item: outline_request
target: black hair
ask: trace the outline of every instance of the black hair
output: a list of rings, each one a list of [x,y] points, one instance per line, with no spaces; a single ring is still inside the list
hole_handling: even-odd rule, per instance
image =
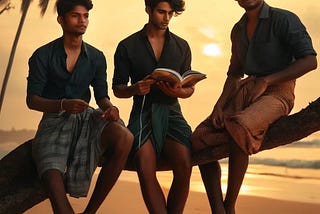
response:
[[[57,0],[56,3],[56,8],[58,15],[64,17],[66,13],[72,10],[75,6],[79,5],[84,6],[87,10],[91,10],[93,7],[92,1],[90,0]]]
[[[150,8],[152,12],[156,6],[161,2],[165,2],[169,3],[169,4],[173,9],[176,15],[180,15],[185,9],[185,1],[183,0],[145,0],[145,6]]]

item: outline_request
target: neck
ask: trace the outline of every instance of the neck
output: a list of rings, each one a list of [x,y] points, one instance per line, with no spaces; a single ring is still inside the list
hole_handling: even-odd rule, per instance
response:
[[[261,9],[263,5],[263,1],[262,4],[261,4],[255,8],[250,10],[246,10],[246,14],[249,20],[256,20],[258,17],[260,13]]]
[[[71,50],[76,50],[81,49],[82,41],[82,35],[77,36],[73,36],[63,35],[63,39],[64,45],[65,48]]]
[[[147,29],[147,35],[150,37],[156,37],[161,38],[165,37],[166,31],[165,29],[161,29],[157,28],[151,23],[149,22],[147,25],[146,31]]]

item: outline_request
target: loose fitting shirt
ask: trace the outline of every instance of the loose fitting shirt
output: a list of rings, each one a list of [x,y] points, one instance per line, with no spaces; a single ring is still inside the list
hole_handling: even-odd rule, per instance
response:
[[[154,69],[158,67],[162,67],[172,69],[182,74],[186,71],[191,69],[191,51],[187,42],[183,39],[174,34],[167,29],[165,42],[159,62],[156,59],[152,47],[148,40],[146,32],[146,25],[144,28],[128,37],[120,42],[116,50],[114,57],[114,61],[115,67],[113,79],[113,86],[122,84],[126,86],[130,80],[132,85],[133,84],[141,80],[149,74],[151,74]],[[164,103],[172,103],[177,101],[177,99],[164,94],[158,87],[154,86],[146,97],[146,102],[144,106],[150,106],[148,105],[155,102]],[[134,107],[141,106],[143,96],[134,95]]]
[[[37,49],[33,54],[29,60],[29,75],[27,78],[28,82],[27,89],[27,93],[50,99],[60,99],[64,98],[71,99],[81,99],[89,103],[91,96],[89,86],[91,85],[94,91],[94,95],[97,102],[105,97],[109,98],[107,89],[106,74],[106,60],[104,54],[99,50],[84,42],[82,44],[81,52],[74,68],[72,72],[68,72],[66,64],[67,56],[63,44],[63,38],[61,37]]]
[[[271,7],[265,3],[264,4],[260,13],[256,29],[250,43],[247,37],[246,25],[247,23],[247,16],[244,14],[238,23],[237,22],[231,32],[232,48],[232,53],[231,62],[229,67],[228,74],[238,75],[243,76],[244,74],[251,75],[262,76],[274,73],[282,70],[296,60],[307,55],[317,55],[313,48],[311,39],[304,26],[296,15],[289,11]]]
[[[114,58],[115,68],[113,80],[113,86],[120,85],[127,85],[130,80],[132,85],[141,80],[148,75],[152,73],[155,68],[162,67],[172,69],[182,74],[186,71],[191,69],[191,52],[188,43],[183,39],[172,33],[167,28],[164,46],[159,61],[157,61],[151,45],[148,40],[145,26],[143,29],[133,34],[120,42],[117,48]],[[134,95],[134,103],[129,120],[128,127],[135,137],[132,149],[133,154],[145,143],[147,139],[151,139],[158,157],[160,156],[166,137],[170,137],[190,148],[190,141],[191,129],[182,115],[179,103],[177,98],[169,96],[164,93],[156,86],[152,86],[150,93],[144,96]]]

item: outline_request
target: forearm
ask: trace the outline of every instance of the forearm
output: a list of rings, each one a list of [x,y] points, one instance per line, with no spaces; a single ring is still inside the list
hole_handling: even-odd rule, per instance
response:
[[[28,94],[26,100],[27,105],[30,109],[35,110],[42,112],[50,112],[50,113],[62,111],[63,109],[63,99],[48,99],[35,95]]]
[[[129,86],[123,85],[117,85],[113,87],[113,92],[116,97],[121,98],[129,98],[135,95],[136,94],[136,90],[134,85]]]
[[[312,70],[316,69],[317,67],[317,61],[316,56],[312,55],[309,55],[304,57],[297,60],[289,66],[283,70],[267,76],[263,77],[264,81],[269,85],[275,84],[291,80],[296,79],[302,76]]]
[[[181,88],[180,93],[178,93],[178,97],[181,98],[189,98],[194,92],[194,88],[195,90],[194,86],[190,86],[192,87]]]
[[[223,90],[215,106],[215,107],[224,108],[225,104],[237,93],[239,89],[240,83],[241,78],[240,77],[236,77],[228,76],[226,80],[224,85]]]
[[[98,101],[97,100],[97,104],[101,110],[105,111],[111,107],[113,107],[113,105],[109,99],[105,97],[106,98],[103,98]]]

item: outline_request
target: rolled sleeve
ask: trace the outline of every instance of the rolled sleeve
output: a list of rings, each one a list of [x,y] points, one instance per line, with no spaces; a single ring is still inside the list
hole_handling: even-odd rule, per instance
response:
[[[287,41],[289,48],[290,46],[293,54],[293,55],[296,59],[299,58],[303,57],[307,55],[316,55],[316,51],[314,49],[312,44],[312,40],[307,31],[305,26],[303,25],[298,16],[292,13],[289,13],[284,23],[284,27],[281,28],[288,32],[284,32],[286,36],[285,41]]]
[[[38,52],[40,51],[36,51],[30,58],[28,62],[29,68],[29,73],[27,79],[27,93],[41,96],[47,82],[47,73],[48,69],[45,63],[45,62],[46,61],[41,58],[41,53]]]
[[[95,76],[92,82],[92,86],[94,91],[94,95],[96,102],[106,97],[109,99],[108,92],[108,88],[106,78],[107,80],[107,74],[106,72],[107,68],[106,59],[103,53],[101,52],[100,51],[95,60],[94,60],[96,63],[95,70],[96,68],[95,75]]]
[[[126,85],[129,81],[130,61],[127,54],[125,46],[120,43],[117,48],[114,57],[114,72],[112,85],[114,88],[114,86],[123,84]]]

